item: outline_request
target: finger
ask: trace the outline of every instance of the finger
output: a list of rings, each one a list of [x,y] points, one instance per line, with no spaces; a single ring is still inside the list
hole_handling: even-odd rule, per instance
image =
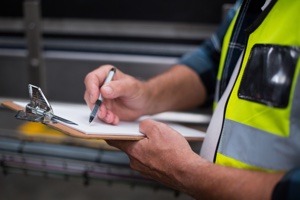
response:
[[[138,142],[141,142],[139,141],[135,141],[117,140],[106,140],[107,144],[108,144],[119,149],[127,154],[130,160],[130,167],[135,170],[141,172],[144,176],[148,176],[149,177],[150,168],[146,165],[139,161],[139,159],[137,159],[135,154],[134,149]]]
[[[86,75],[84,82],[86,89],[85,99],[91,104],[94,104],[98,98],[99,97],[100,89],[99,89],[102,85],[109,71],[113,66],[109,65],[105,65],[98,68]]]
[[[85,92],[85,100],[90,104],[94,104],[96,101],[99,95],[99,84],[100,86],[99,80],[97,76],[98,75],[93,72],[87,74],[84,81],[86,89]]]
[[[84,93],[84,99],[89,108],[92,109],[93,106],[90,101],[89,93],[86,91]]]
[[[120,121],[119,117],[116,115],[115,116],[114,120],[112,124],[115,125],[117,125]]]
[[[135,157],[129,156],[130,162],[130,167],[134,170],[140,172],[142,176],[146,177],[144,178],[149,178],[153,179],[153,174],[154,174],[152,169],[147,165],[144,164],[137,159],[133,158]]]
[[[106,107],[107,106],[105,106],[102,104],[99,109],[97,113],[98,117],[100,120],[104,120],[105,116],[107,115],[107,111],[108,111]]]
[[[111,111],[107,109],[105,105],[101,105],[97,114],[99,119],[106,123],[115,125],[119,123],[119,117],[116,115]]]
[[[144,163],[141,159],[141,155],[143,158],[143,155],[138,153],[139,152],[139,148],[138,145],[144,140],[134,141],[114,140],[107,140],[106,142],[110,145],[115,147],[119,149],[127,154],[130,160],[130,167],[135,170],[139,172],[144,176],[148,178],[153,178],[153,175],[156,174],[149,166],[150,166],[148,162],[146,162]]]
[[[113,124],[115,121],[116,115],[115,115],[109,110],[108,110],[106,115],[103,120],[107,123],[109,124]]]

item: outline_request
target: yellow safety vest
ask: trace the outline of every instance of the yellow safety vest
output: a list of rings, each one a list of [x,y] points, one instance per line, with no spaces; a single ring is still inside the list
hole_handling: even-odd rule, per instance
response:
[[[300,0],[278,0],[272,7],[265,16],[258,17],[253,26],[248,30],[249,34],[246,44],[238,74],[226,104],[224,114],[224,118],[215,156],[215,163],[222,165],[255,170],[268,171],[286,171],[300,165],[300,80],[299,76],[300,64]],[[224,39],[219,72],[217,77],[220,79],[232,31],[235,25],[236,17],[235,17]]]

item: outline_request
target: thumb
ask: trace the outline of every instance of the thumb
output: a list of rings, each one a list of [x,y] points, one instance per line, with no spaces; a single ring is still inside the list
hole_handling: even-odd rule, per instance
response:
[[[139,127],[140,132],[144,134],[147,138],[149,138],[153,136],[158,134],[159,131],[160,133],[160,126],[163,125],[162,123],[155,121],[151,119],[147,119],[143,120],[140,124]]]
[[[110,99],[114,99],[120,97],[128,97],[136,95],[136,91],[138,91],[137,85],[137,80],[133,79],[135,78],[128,77],[127,78],[119,79],[107,83],[101,87],[101,94],[102,94],[104,98]]]
[[[111,85],[107,84],[106,84],[102,86],[101,90],[101,94],[105,97],[107,98],[108,97],[112,97],[114,91]]]

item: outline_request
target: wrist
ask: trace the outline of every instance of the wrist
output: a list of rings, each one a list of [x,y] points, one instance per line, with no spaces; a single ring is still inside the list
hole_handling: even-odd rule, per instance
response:
[[[184,161],[180,161],[180,164],[175,165],[178,166],[172,173],[174,177],[176,177],[178,185],[178,189],[188,194],[193,196],[196,194],[192,193],[200,188],[198,188],[199,184],[199,179],[202,179],[204,176],[201,175],[202,171],[204,171],[210,167],[213,164],[209,162],[200,157],[199,155],[193,152],[191,152]],[[195,187],[197,188],[195,191]]]
[[[150,115],[155,114],[157,113],[156,108],[157,108],[157,104],[155,102],[155,92],[156,88],[154,84],[153,84],[151,80],[147,81],[142,82],[143,86],[144,96],[145,101],[144,106],[145,104],[142,115]]]

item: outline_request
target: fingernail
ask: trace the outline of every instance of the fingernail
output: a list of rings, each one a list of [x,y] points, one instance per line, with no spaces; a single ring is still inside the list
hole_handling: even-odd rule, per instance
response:
[[[103,90],[108,94],[112,94],[113,91],[111,87],[107,86],[103,86],[102,90]]]

